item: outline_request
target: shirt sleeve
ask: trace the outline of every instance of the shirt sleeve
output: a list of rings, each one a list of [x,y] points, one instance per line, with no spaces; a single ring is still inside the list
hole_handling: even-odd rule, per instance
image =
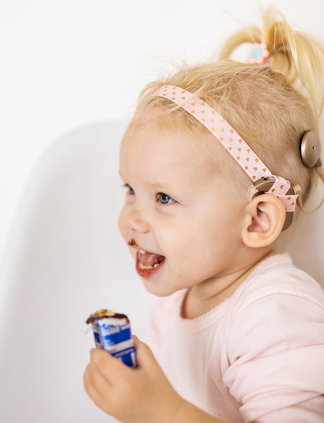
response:
[[[324,422],[324,310],[318,304],[305,298],[288,294],[273,294],[257,300],[235,314],[231,321],[227,345],[229,366],[223,375],[223,379],[229,389],[231,395],[241,404],[240,411],[247,422],[272,423]]]

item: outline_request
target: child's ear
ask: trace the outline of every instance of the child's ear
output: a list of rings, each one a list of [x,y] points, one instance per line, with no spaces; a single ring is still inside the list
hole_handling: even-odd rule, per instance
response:
[[[285,221],[286,215],[285,208],[280,199],[273,195],[269,194],[264,194],[254,197],[247,207],[245,224],[241,236],[243,242],[246,246],[256,248],[268,246],[276,240],[280,234]]]

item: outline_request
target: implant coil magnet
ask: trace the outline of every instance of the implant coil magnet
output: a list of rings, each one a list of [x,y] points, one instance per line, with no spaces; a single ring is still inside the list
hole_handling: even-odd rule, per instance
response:
[[[103,309],[96,312],[89,317],[86,322],[87,324],[91,324],[93,332],[96,347],[101,347],[115,357],[121,360],[125,364],[130,367],[136,367],[137,365],[134,344],[132,337],[129,319],[125,314],[114,313],[112,310]]]

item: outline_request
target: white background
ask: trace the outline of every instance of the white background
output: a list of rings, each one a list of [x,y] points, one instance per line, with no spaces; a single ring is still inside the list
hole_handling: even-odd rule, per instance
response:
[[[29,212],[25,202],[20,202],[26,187],[36,162],[50,163],[49,154],[42,161],[42,155],[59,136],[78,127],[105,120],[131,116],[139,92],[145,84],[158,76],[163,69],[170,70],[170,63],[185,59],[192,63],[206,59],[240,23],[260,23],[258,7],[269,2],[252,0],[137,0],[0,0],[0,280],[0,345],[0,400],[4,398],[0,411],[0,422],[21,423],[56,423],[109,422],[113,420],[92,404],[85,394],[81,381],[92,339],[82,334],[79,328],[90,311],[107,305],[129,314],[135,334],[143,333],[148,303],[131,261],[116,228],[118,201],[110,205],[110,194],[101,196],[107,187],[114,187],[115,181],[104,183],[111,177],[115,154],[109,144],[109,153],[100,161],[97,154],[103,150],[95,148],[94,155],[82,172],[62,172],[69,176],[66,190],[59,177],[40,202],[32,202],[39,208],[29,207],[34,230],[19,233],[19,226],[2,264],[1,259],[19,210]],[[311,33],[324,41],[323,14],[324,0],[281,0],[273,2],[286,16],[292,26]],[[322,209],[320,214],[311,215],[313,226],[322,231],[308,231],[308,221],[294,240],[299,264],[303,256],[306,270],[315,271],[322,281],[324,270],[318,263],[322,251],[323,227]],[[306,232],[317,237],[304,243]],[[42,217],[47,208],[54,212]],[[69,159],[63,165],[71,167]],[[82,226],[86,221],[86,231]]]
[[[172,0],[125,0],[121,1],[101,0],[1,0],[0,5],[0,208],[0,259],[4,249],[19,206],[19,201],[32,169],[44,150],[61,134],[79,126],[105,119],[113,119],[130,115],[140,91],[145,84],[157,76],[162,69],[168,69],[168,62],[183,58],[191,62],[200,61],[209,56],[224,37],[231,33],[239,23],[259,23],[258,6],[270,4],[266,1]],[[309,0],[305,2],[289,0],[272,1],[285,14],[289,22],[296,28],[307,31],[324,40],[323,18],[324,4],[321,0]]]

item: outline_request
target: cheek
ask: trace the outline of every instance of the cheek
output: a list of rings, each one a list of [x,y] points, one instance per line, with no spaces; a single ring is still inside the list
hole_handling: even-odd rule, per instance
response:
[[[127,229],[124,224],[124,220],[125,212],[124,208],[123,208],[119,216],[118,221],[118,227],[121,234],[124,240],[127,241],[128,237],[128,233]]]
[[[118,221],[118,227],[121,234],[123,238],[127,245],[128,249],[130,252],[133,258],[136,259],[136,251],[128,245],[129,234],[127,229],[124,224],[124,219],[125,213],[124,208],[123,208],[119,216]]]

